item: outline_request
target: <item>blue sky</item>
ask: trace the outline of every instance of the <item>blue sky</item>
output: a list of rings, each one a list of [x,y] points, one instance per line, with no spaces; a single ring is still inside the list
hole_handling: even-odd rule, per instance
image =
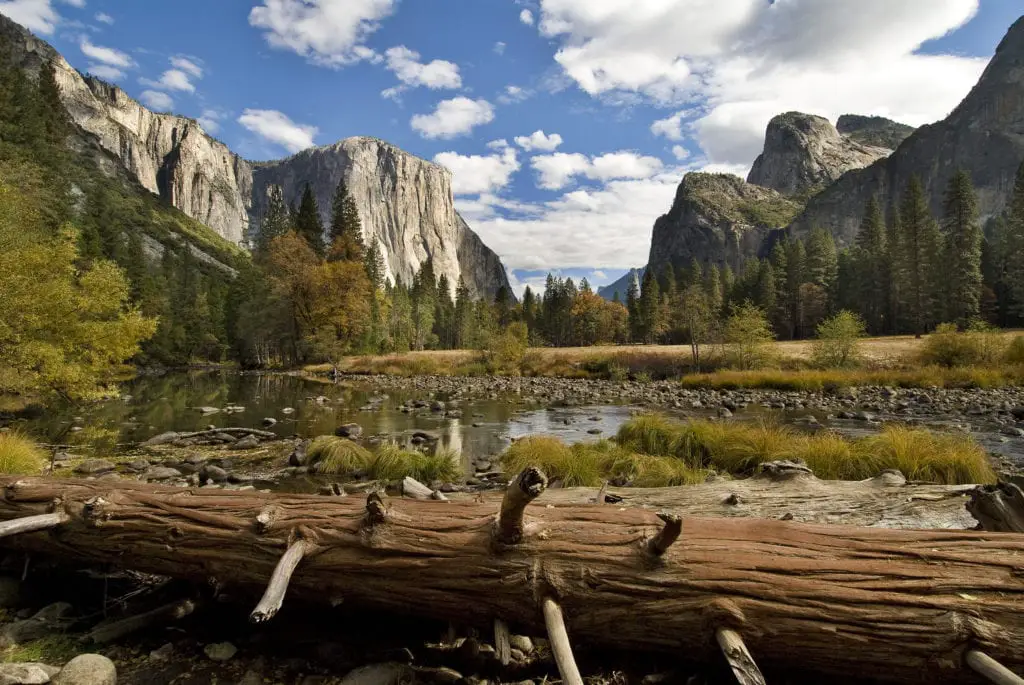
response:
[[[764,127],[771,115],[793,109],[835,117],[846,112],[884,115],[917,126],[943,117],[971,89],[1004,33],[1021,12],[1020,0],[495,0],[178,0],[172,4],[129,0],[0,0],[0,9],[54,44],[76,68],[102,75],[152,107],[199,118],[208,130],[248,159],[279,158],[311,144],[327,144],[352,135],[374,135],[453,169],[458,206],[473,228],[500,254],[518,284],[541,281],[549,269],[602,284],[646,262],[653,220],[668,209],[683,173],[703,169],[745,174],[760,148]]]

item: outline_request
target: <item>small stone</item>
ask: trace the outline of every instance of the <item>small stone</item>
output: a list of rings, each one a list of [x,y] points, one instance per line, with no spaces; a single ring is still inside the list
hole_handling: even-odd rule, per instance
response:
[[[207,657],[214,661],[223,662],[230,660],[235,656],[238,650],[231,642],[223,642],[221,643],[212,643],[205,646],[204,651]]]
[[[162,445],[172,443],[179,438],[179,433],[175,432],[165,432],[151,438],[141,444],[142,447],[148,447]]]
[[[341,685],[397,685],[407,679],[411,671],[410,667],[404,664],[394,663],[384,663],[364,666],[350,671],[341,681]]]
[[[51,677],[60,670],[44,664],[32,662],[24,663],[6,663],[0,664],[0,685],[44,685],[51,682]]]
[[[248,670],[238,682],[237,685],[264,685],[264,680],[262,676],[259,672],[252,670]]]
[[[69,453],[61,451],[57,451],[53,456],[53,462],[57,463],[69,461],[73,458]]]
[[[169,467],[154,467],[149,469],[142,475],[142,479],[146,481],[153,481],[168,480],[182,477],[182,473],[176,469]]]
[[[155,660],[162,661],[168,660],[172,655],[174,648],[173,643],[167,643],[160,647],[150,652],[150,658]]]
[[[126,465],[129,470],[141,473],[146,471],[150,468],[150,464],[147,460],[139,458],[133,461]]]
[[[274,418],[270,417],[267,417],[262,420],[262,425],[266,427],[272,427],[276,425],[278,421]]]
[[[198,407],[197,410],[204,415],[209,415],[219,413],[221,409],[214,407],[207,406],[203,407]]]
[[[289,415],[295,412],[295,409],[291,407],[286,407],[280,411],[284,414]]]
[[[353,439],[357,439],[361,437],[363,433],[363,428],[359,424],[353,423],[345,424],[336,428],[335,435],[339,437]]]
[[[64,667],[52,680],[53,685],[116,685],[117,677],[116,667],[112,661],[106,657],[96,654],[85,654],[76,657],[67,663]]]
[[[260,446],[259,439],[253,435],[249,435],[239,440],[232,445],[233,449],[245,450],[254,449]]]
[[[598,435],[602,433],[602,429],[597,428],[593,428],[588,430],[587,433],[593,435]]]
[[[530,637],[521,635],[510,635],[510,644],[512,648],[519,650],[525,654],[529,654],[533,652],[534,648],[533,642]]]
[[[200,476],[201,480],[208,480],[217,483],[222,483],[227,482],[229,476],[227,471],[224,469],[214,465],[206,465],[200,472]]]
[[[83,462],[73,469],[75,473],[86,475],[96,475],[109,472],[114,471],[115,467],[111,462],[104,459],[91,459]]]

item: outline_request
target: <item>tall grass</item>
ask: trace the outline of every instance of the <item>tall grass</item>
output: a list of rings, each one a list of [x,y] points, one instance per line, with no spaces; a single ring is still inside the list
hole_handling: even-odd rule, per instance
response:
[[[898,469],[911,479],[951,484],[986,483],[994,481],[995,475],[984,450],[971,437],[898,426],[888,426],[878,435],[855,440],[828,431],[810,434],[800,432],[790,427],[768,423],[730,423],[702,421],[675,422],[658,415],[641,415],[621,426],[616,441],[622,449],[678,459],[691,469],[711,468],[738,475],[750,475],[764,462],[784,459],[804,461],[820,478],[858,480],[872,477],[885,469]]]
[[[364,475],[375,480],[395,481],[408,476],[429,484],[436,481],[453,481],[461,477],[461,471],[457,456],[450,451],[442,450],[430,455],[414,450],[403,449],[394,443],[385,443],[372,452],[349,440],[332,436],[321,436],[313,441],[308,451],[309,461],[316,473],[347,476]]]
[[[46,464],[48,459],[46,453],[30,439],[16,432],[9,431],[0,433],[0,473],[13,475],[20,474],[35,474],[40,472]]]
[[[723,371],[685,376],[680,381],[683,387],[690,388],[733,390],[738,389],[767,389],[809,392],[832,391],[842,388],[860,386],[890,386],[908,388],[944,387],[949,388],[992,388],[1024,384],[1024,364],[1008,364],[1002,366],[988,367],[982,366],[954,367],[926,366],[917,368],[893,369],[770,370],[740,371]]]

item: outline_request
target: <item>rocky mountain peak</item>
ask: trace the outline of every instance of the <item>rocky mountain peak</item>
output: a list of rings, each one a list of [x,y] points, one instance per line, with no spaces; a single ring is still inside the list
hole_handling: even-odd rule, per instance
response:
[[[773,189],[786,195],[802,195],[833,182],[849,170],[865,167],[889,154],[891,149],[869,146],[843,136],[826,118],[798,112],[788,112],[774,117],[767,126],[764,150],[754,163],[747,179],[749,183]]]
[[[864,145],[894,150],[908,137],[914,132],[915,128],[880,116],[866,116],[851,114],[845,114],[840,116],[836,124],[837,131],[849,139]]]

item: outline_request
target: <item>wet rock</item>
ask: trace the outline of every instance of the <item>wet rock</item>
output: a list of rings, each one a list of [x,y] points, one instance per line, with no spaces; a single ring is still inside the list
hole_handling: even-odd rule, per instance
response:
[[[1024,437],[1024,429],[1016,427],[1004,427],[1000,432],[1005,435],[1012,437]]]
[[[335,436],[350,439],[357,439],[361,437],[363,433],[363,428],[359,424],[353,423],[341,425],[335,429]]]
[[[210,415],[215,414],[220,412],[220,409],[215,407],[206,406],[204,407],[198,407],[197,409],[201,414],[206,415]]]
[[[200,479],[203,481],[211,481],[215,483],[223,483],[228,481],[229,475],[225,469],[215,465],[205,465],[200,472]]]
[[[150,447],[173,443],[178,439],[180,434],[176,432],[165,432],[151,438],[142,443],[140,447]]]
[[[104,459],[90,459],[79,464],[74,470],[75,473],[86,475],[96,475],[110,472],[115,470],[115,466],[111,462]]]
[[[588,429],[587,433],[593,435],[598,435],[604,432],[600,429],[598,428]]]
[[[311,441],[307,440],[303,440],[298,442],[289,457],[288,464],[295,467],[305,466],[307,461],[307,451]]]
[[[416,499],[424,500],[431,499],[433,493],[430,488],[411,477],[406,476],[401,483],[401,491],[404,496]]]
[[[383,663],[364,666],[350,671],[341,681],[341,685],[397,685],[409,679],[413,671],[408,665],[396,663]]]
[[[445,403],[440,401],[433,401],[430,406],[431,411],[436,412],[441,412],[445,411],[446,407]]]
[[[218,662],[226,662],[233,658],[237,652],[237,647],[229,642],[223,642],[221,643],[212,643],[205,646],[204,652],[209,659]]]
[[[52,680],[53,685],[116,685],[117,679],[116,667],[112,661],[106,657],[96,654],[83,654],[69,661]]]
[[[248,435],[235,442],[232,446],[234,449],[245,450],[254,449],[260,446],[260,440],[255,435]]]
[[[281,413],[288,415],[295,413],[295,409],[291,407],[286,407],[282,409],[281,408]]]
[[[0,685],[44,685],[51,682],[51,678],[58,673],[60,669],[45,664],[33,662],[25,662],[23,663],[6,663],[0,664]]]
[[[147,460],[139,458],[127,464],[128,469],[135,472],[142,473],[148,470],[152,466]]]
[[[171,658],[174,651],[174,645],[171,643],[167,643],[160,647],[150,652],[150,658],[159,661],[165,661]]]
[[[174,479],[182,477],[182,473],[176,469],[169,467],[152,467],[145,472],[142,476],[142,479],[146,481],[158,481]]]
[[[271,417],[267,417],[263,419],[262,424],[265,427],[273,427],[278,423],[277,419]]]
[[[513,649],[517,649],[525,654],[529,654],[533,652],[534,648],[533,642],[530,637],[522,635],[510,635],[510,645]]]

